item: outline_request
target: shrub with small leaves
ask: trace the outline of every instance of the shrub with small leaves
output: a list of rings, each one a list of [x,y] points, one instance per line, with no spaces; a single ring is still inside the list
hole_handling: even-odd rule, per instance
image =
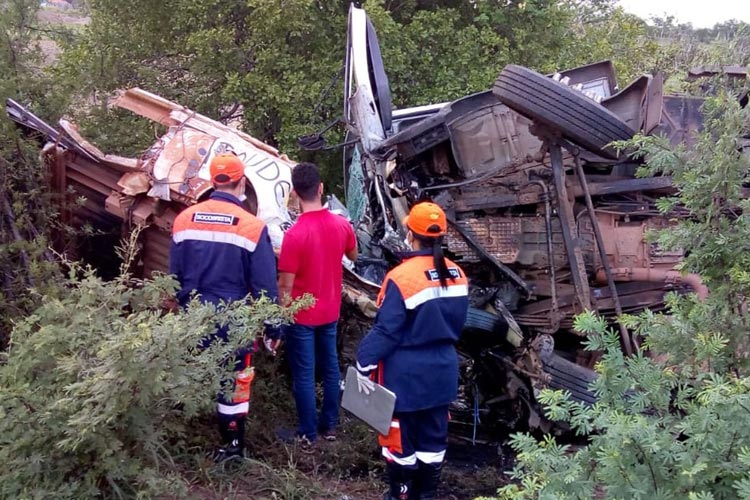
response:
[[[567,422],[573,431],[588,438],[586,446],[561,445],[549,436],[540,442],[525,433],[513,436],[512,445],[518,453],[518,465],[510,475],[517,481],[498,490],[500,499],[648,498],[653,499],[750,499],[750,354],[747,269],[750,262],[750,204],[743,189],[750,173],[750,158],[744,150],[750,132],[750,109],[742,108],[735,96],[724,92],[704,104],[704,127],[692,149],[670,147],[665,138],[641,136],[622,146],[635,149],[634,155],[645,159],[644,173],[672,175],[679,193],[658,206],[667,215],[678,209],[683,217],[674,228],[662,231],[654,240],[666,250],[683,249],[686,254],[681,270],[700,274],[711,291],[707,299],[671,294],[667,300],[668,315],[647,311],[636,317],[627,315],[619,320],[643,339],[642,347],[630,358],[622,353],[619,336],[605,320],[587,311],[576,319],[575,329],[587,335],[587,349],[604,353],[595,367],[599,377],[591,384],[598,401],[591,406],[572,401],[566,393],[545,390],[538,396],[551,420]]]
[[[194,300],[185,311],[168,312],[161,309],[162,298],[173,294],[178,284],[170,277],[162,276],[139,282],[125,275],[106,283],[92,272],[73,265],[60,294],[40,297],[41,306],[16,324],[5,364],[0,367],[0,488],[1,498],[84,498],[98,496],[149,497],[186,494],[185,482],[175,472],[171,457],[188,429],[189,421],[199,415],[213,413],[221,382],[232,375],[227,361],[237,347],[249,344],[262,329],[264,319],[289,318],[304,302],[285,310],[265,298],[213,307]],[[218,323],[229,325],[229,341],[201,350],[198,342],[213,330]]]

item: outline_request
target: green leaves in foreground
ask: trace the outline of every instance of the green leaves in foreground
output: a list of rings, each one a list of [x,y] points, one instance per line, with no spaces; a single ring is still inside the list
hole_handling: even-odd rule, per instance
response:
[[[706,300],[674,294],[667,298],[669,315],[647,311],[637,317],[627,316],[619,320],[642,339],[642,348],[631,357],[623,356],[618,335],[605,320],[587,311],[576,319],[575,329],[587,335],[587,349],[602,353],[596,368],[599,377],[592,385],[599,399],[592,407],[571,401],[567,394],[544,390],[538,397],[550,419],[567,422],[575,433],[589,436],[586,446],[561,445],[548,435],[540,442],[526,434],[515,434],[511,444],[518,454],[518,464],[511,474],[515,482],[498,490],[499,497],[505,499],[720,499],[750,498],[750,361],[747,267],[750,262],[750,207],[743,189],[750,172],[750,160],[741,145],[750,132],[750,110],[741,108],[734,96],[725,93],[706,101],[704,127],[692,149],[672,149],[665,140],[654,137],[637,137],[624,147],[635,149],[633,155],[646,161],[643,173],[672,175],[679,194],[658,207],[667,215],[680,218],[675,227],[659,233],[654,241],[665,250],[681,249],[687,254],[681,269],[701,275],[711,292]]]
[[[163,297],[172,296],[177,284],[171,277],[161,276],[145,281],[134,281],[124,276],[107,283],[88,271],[74,268],[64,284],[64,294],[40,297],[41,306],[16,324],[6,364],[0,367],[0,487],[1,498],[80,498],[97,496],[152,497],[162,494],[184,495],[186,485],[175,474],[170,454],[178,449],[189,419],[214,412],[214,401],[222,379],[231,376],[225,362],[236,348],[252,342],[267,318],[290,318],[291,311],[280,308],[264,298],[250,303],[238,302],[217,308],[194,300],[186,311],[166,312],[159,308]],[[201,338],[213,331],[217,323],[228,324],[230,341],[202,351],[196,348]]]

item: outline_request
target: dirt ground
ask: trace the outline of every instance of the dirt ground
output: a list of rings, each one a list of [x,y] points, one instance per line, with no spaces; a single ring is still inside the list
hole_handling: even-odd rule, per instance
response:
[[[193,425],[195,440],[185,444],[186,456],[180,461],[181,474],[191,485],[191,497],[201,499],[247,498],[277,500],[380,500],[385,490],[386,480],[375,432],[342,410],[337,442],[320,442],[312,452],[304,452],[294,445],[281,442],[275,435],[279,429],[294,429],[296,417],[289,379],[282,359],[256,358],[256,380],[253,385],[252,406],[248,417],[247,438],[250,459],[240,464],[217,466],[211,462],[208,453],[216,443],[214,424],[210,419]],[[466,500],[493,495],[499,486],[508,482],[505,472],[514,465],[507,449],[494,444],[473,444],[452,436],[449,445],[440,493],[443,500]]]
[[[54,7],[41,7],[38,12],[37,20],[41,28],[52,31],[62,28],[66,29],[77,30],[88,24],[90,20],[90,18],[73,9],[68,10],[64,10]],[[57,60],[60,54],[61,50],[57,43],[50,36],[46,36],[41,39],[39,43],[43,56],[45,65],[51,65]]]

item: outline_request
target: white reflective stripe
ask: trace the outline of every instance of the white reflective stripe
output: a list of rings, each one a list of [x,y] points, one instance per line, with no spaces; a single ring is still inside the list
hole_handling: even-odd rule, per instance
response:
[[[440,287],[441,286],[427,288],[404,300],[407,309],[414,309],[418,306],[430,300],[441,298],[456,297],[468,296],[468,286],[464,284],[462,285],[450,285],[446,288]]]
[[[420,461],[426,464],[431,464],[443,462],[446,451],[444,450],[439,452],[416,452],[416,458]]]
[[[377,368],[377,365],[375,364],[368,365],[364,367],[363,368],[357,360],[357,362],[356,367],[358,371],[363,372],[368,372],[373,370]]]
[[[400,428],[400,422],[395,420],[394,419],[391,423],[391,427],[394,428]]]
[[[241,414],[249,412],[249,402],[245,402],[232,405],[228,405],[217,403],[217,409],[219,414],[226,415],[234,415]]]
[[[416,465],[417,460],[417,456],[414,454],[404,457],[398,457],[391,453],[386,447],[382,447],[382,454],[386,459],[394,461],[398,464],[407,466],[412,465]]]
[[[256,250],[256,243],[247,238],[237,234],[228,232],[200,230],[194,229],[189,229],[176,232],[173,236],[174,243],[179,243],[187,240],[191,240],[226,243],[240,247],[252,252]]]

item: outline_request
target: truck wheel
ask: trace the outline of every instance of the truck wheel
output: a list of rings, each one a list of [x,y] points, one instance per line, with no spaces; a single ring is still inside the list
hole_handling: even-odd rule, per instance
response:
[[[570,392],[572,399],[589,404],[594,404],[597,398],[595,393],[590,390],[589,386],[597,377],[596,372],[587,368],[580,366],[561,357],[559,355],[553,354],[548,361],[544,362],[544,371],[548,373],[551,379],[548,386],[552,389],[566,390]]]
[[[597,154],[612,159],[619,157],[613,149],[605,146],[613,141],[632,139],[634,131],[614,114],[599,104],[563,84],[527,68],[515,65],[507,65],[498,77],[493,88],[493,93],[508,107],[527,117],[560,131],[563,136],[581,146]]]
[[[504,318],[496,314],[479,309],[471,307],[468,309],[467,318],[463,328],[466,330],[472,330],[499,335],[501,339],[504,339],[508,329],[508,325]]]

